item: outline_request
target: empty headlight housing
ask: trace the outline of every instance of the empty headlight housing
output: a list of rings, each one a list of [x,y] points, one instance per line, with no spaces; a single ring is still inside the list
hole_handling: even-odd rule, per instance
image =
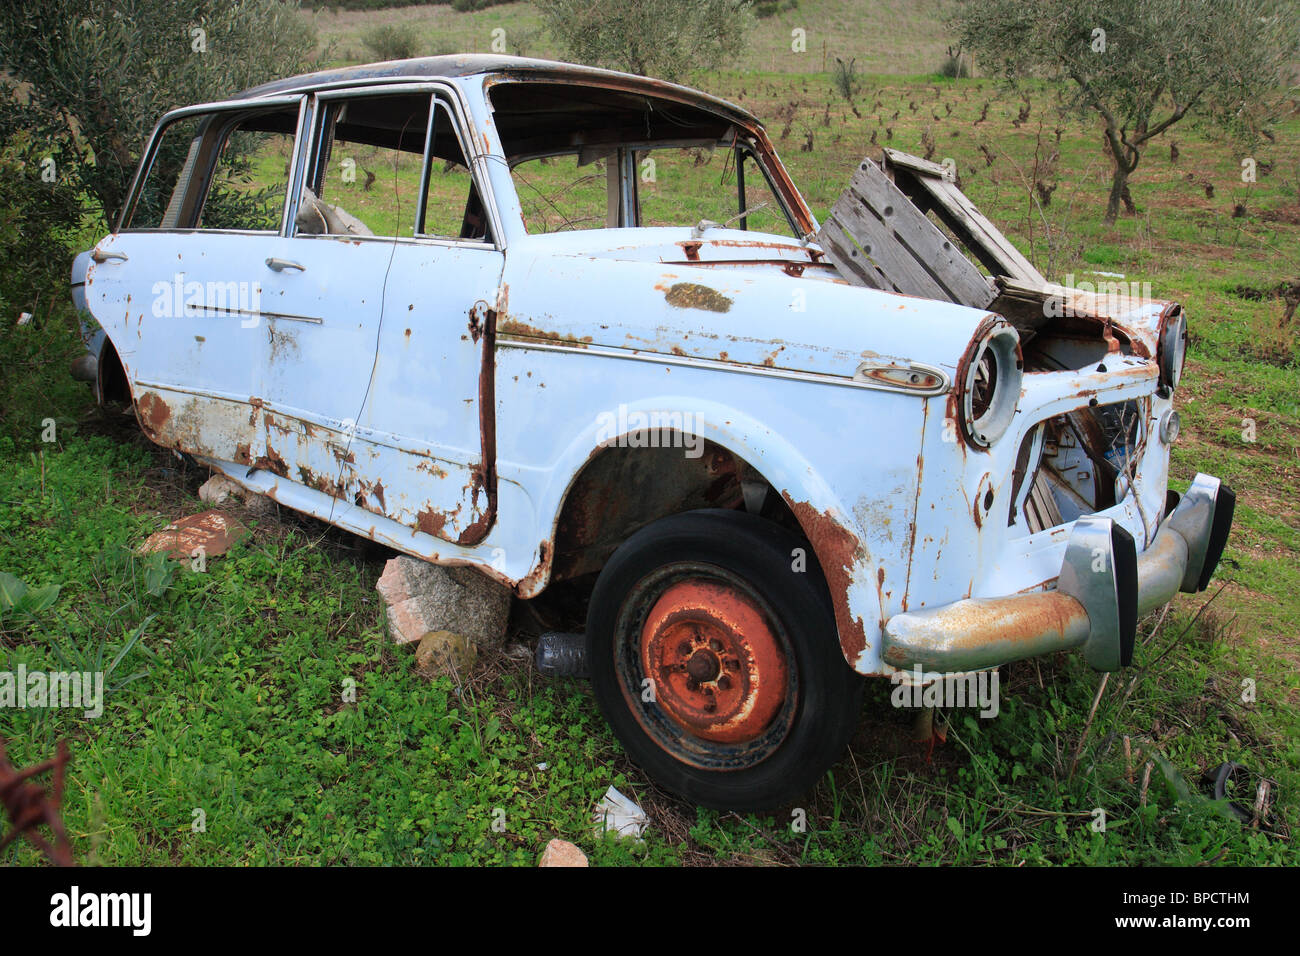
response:
[[[1167,316],[1161,328],[1157,354],[1160,385],[1171,390],[1176,387],[1180,379],[1186,355],[1188,333],[1185,315],[1180,308]]]
[[[1014,417],[1021,389],[1023,368],[1019,347],[1019,337],[1014,327],[1004,319],[994,316],[975,338],[963,364],[959,385],[961,392],[960,408],[963,432],[971,443],[980,447],[988,447],[1005,433]]]

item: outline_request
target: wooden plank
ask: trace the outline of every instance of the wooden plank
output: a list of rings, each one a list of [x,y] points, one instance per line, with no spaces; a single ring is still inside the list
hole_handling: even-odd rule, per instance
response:
[[[887,164],[894,167],[902,167],[914,170],[925,175],[948,179],[948,171],[946,167],[913,155],[887,147],[883,148]]]
[[[837,268],[843,277],[857,284],[876,289],[890,289],[887,281],[871,261],[862,255],[861,251],[853,240],[834,219],[828,219],[822,226],[817,238],[828,258]]]
[[[845,235],[834,235],[831,259],[838,267],[847,256],[851,273],[858,276],[863,265],[858,261],[865,256],[871,267],[869,285],[896,292],[985,308],[996,294],[978,270],[966,260],[943,233],[918,210],[875,164],[866,159],[855,172],[849,186],[833,206],[828,222],[852,239],[852,245],[845,245]],[[827,245],[832,245],[831,237],[818,236]]]
[[[1064,522],[1057,505],[1049,483],[1045,475],[1040,471],[1036,477],[1030,493],[1025,502],[1025,516],[1026,524],[1031,533],[1058,526]]]
[[[1035,268],[953,183],[928,177],[917,179],[920,183],[937,201],[936,211],[942,216],[944,212],[961,224],[965,231],[993,256],[1001,267],[999,274],[1033,283],[1046,283],[1045,279]]]

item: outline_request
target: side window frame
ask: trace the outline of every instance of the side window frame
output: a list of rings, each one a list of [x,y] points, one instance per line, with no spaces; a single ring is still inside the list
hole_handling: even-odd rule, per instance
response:
[[[433,97],[420,188],[420,196],[417,213],[415,238],[434,242],[477,247],[500,248],[493,216],[490,210],[490,186],[476,170],[477,165],[470,151],[462,117],[458,116],[456,109],[449,97],[435,92]],[[427,223],[427,212],[428,190],[433,164],[432,148],[440,112],[445,115],[459,146],[471,179],[472,188],[478,195],[483,211],[487,233],[487,239],[475,239],[445,236],[421,231]]]
[[[306,238],[309,234],[297,232],[295,222],[303,191],[313,172],[319,172],[322,124],[319,120],[326,104],[342,100],[424,93],[430,97],[429,121],[426,125],[419,186],[412,226],[414,230],[425,222],[427,186],[431,172],[432,137],[440,106],[445,109],[466,161],[470,175],[483,207],[488,235],[485,240],[438,236],[419,233],[409,236],[347,236],[348,240],[436,244],[502,250],[504,245],[495,198],[489,178],[483,175],[480,168],[484,154],[478,150],[474,138],[466,135],[466,109],[456,88],[444,83],[415,82],[354,85],[320,90],[311,94],[300,129],[299,148],[283,226],[285,236]],[[313,235],[310,238],[344,238],[339,236]]]
[[[119,233],[188,233],[206,231],[265,236],[284,235],[291,203],[294,198],[303,143],[304,122],[306,118],[307,97],[304,93],[249,100],[229,100],[191,106],[169,111],[158,121],[150,135],[144,155],[136,170],[127,193],[127,198],[117,218],[114,232]],[[288,189],[283,206],[279,230],[208,230],[193,226],[151,227],[133,227],[128,225],[136,210],[144,185],[153,169],[164,132],[175,122],[195,116],[212,115],[223,113],[246,113],[286,106],[297,106],[298,114],[291,157]],[[201,190],[205,200],[211,185],[212,168],[189,182],[188,190]]]

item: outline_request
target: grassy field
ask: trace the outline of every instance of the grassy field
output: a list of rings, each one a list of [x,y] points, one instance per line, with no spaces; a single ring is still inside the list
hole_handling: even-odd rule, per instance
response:
[[[814,212],[823,217],[858,160],[883,144],[955,162],[965,191],[1053,279],[1097,280],[1094,271],[1121,273],[1188,307],[1192,353],[1177,405],[1185,423],[1172,468],[1179,489],[1200,469],[1221,476],[1239,492],[1236,527],[1210,591],[1180,598],[1143,623],[1136,667],[1103,680],[1072,654],[1007,667],[1001,716],[989,722],[950,712],[946,740],[930,754],[884,684],[869,688],[861,727],[846,757],[801,806],[761,817],[698,811],[657,790],[620,752],[583,683],[541,681],[521,653],[544,627],[570,627],[581,618],[581,588],[561,589],[515,608],[509,652],[484,659],[465,680],[418,678],[408,651],[387,645],[375,584],[386,552],[291,513],[256,523],[251,539],[201,573],[134,557],[131,549],[170,518],[200,509],[197,474],[120,422],[77,407],[52,407],[58,441],[0,442],[0,568],[33,586],[60,584],[59,598],[46,612],[0,618],[0,670],[69,668],[114,663],[105,715],[92,721],[70,712],[0,709],[0,730],[18,767],[47,757],[61,737],[74,747],[65,815],[79,860],[102,863],[532,863],[551,835],[574,840],[598,863],[1185,864],[1295,863],[1300,807],[1300,382],[1295,326],[1281,326],[1283,304],[1268,291],[1300,276],[1300,114],[1251,156],[1263,172],[1256,183],[1241,182],[1242,151],[1191,125],[1179,125],[1148,151],[1131,184],[1138,211],[1109,228],[1100,222],[1109,170],[1096,126],[1059,112],[1059,89],[1043,84],[1015,94],[986,79],[951,81],[927,74],[943,46],[909,3],[887,30],[852,30],[873,72],[852,104],[837,97],[817,60],[785,57],[774,39],[801,14],[814,23],[845,22],[842,3],[803,1],[797,11],[763,23],[745,69],[705,73],[693,82],[762,116]],[[444,9],[321,16],[344,51],[367,22],[401,16],[466,45],[493,23],[531,23],[527,4],[462,15]],[[1207,797],[1201,774],[1227,760],[1275,782],[1272,813],[1263,827],[1243,826]],[[652,819],[643,845],[594,837],[588,816],[610,783],[640,802]],[[0,862],[35,863],[26,845],[5,851]],[[890,40],[911,52],[894,60],[870,45]],[[1034,182],[1054,187],[1046,207],[1035,199]],[[806,811],[807,830],[791,828],[797,809]],[[356,681],[356,702],[345,701],[346,680]]]
[[[950,42],[943,27],[944,16],[942,0],[803,0],[796,7],[757,21],[747,51],[727,67],[747,71],[794,73],[822,72],[833,68],[835,57],[854,61],[862,72],[914,74],[937,71]],[[559,59],[561,50],[544,30],[541,18],[530,3],[520,2],[490,7],[473,13],[457,13],[448,6],[421,6],[372,11],[318,11],[314,14],[322,40],[321,54],[330,62],[367,62],[374,59],[362,41],[365,34],[379,25],[407,26],[415,30],[419,43],[417,55],[493,52],[495,41],[504,42],[507,54]],[[795,30],[803,30],[803,53],[791,53]]]

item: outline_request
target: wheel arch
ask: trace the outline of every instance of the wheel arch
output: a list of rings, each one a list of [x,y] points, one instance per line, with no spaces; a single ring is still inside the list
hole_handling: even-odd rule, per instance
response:
[[[845,506],[812,463],[791,442],[751,416],[736,409],[714,404],[695,412],[696,429],[660,431],[658,448],[633,443],[637,430],[623,430],[611,438],[598,435],[595,427],[576,437],[553,472],[556,491],[544,499],[538,513],[550,516],[549,530],[534,567],[516,588],[521,597],[535,596],[552,580],[562,580],[598,570],[623,540],[653,520],[690,509],[723,507],[751,510],[797,531],[807,540],[826,581],[834,611],[840,646],[848,663],[861,671],[879,648],[880,618],[878,596],[869,592],[874,573],[872,557]],[[662,399],[629,405],[628,414],[666,407]],[[701,442],[700,454],[692,460],[685,453],[689,441]],[[559,474],[566,476],[560,489]]]
[[[103,405],[111,401],[118,401],[133,405],[133,392],[127,371],[109,335],[105,332],[97,363],[95,390],[97,403]]]

